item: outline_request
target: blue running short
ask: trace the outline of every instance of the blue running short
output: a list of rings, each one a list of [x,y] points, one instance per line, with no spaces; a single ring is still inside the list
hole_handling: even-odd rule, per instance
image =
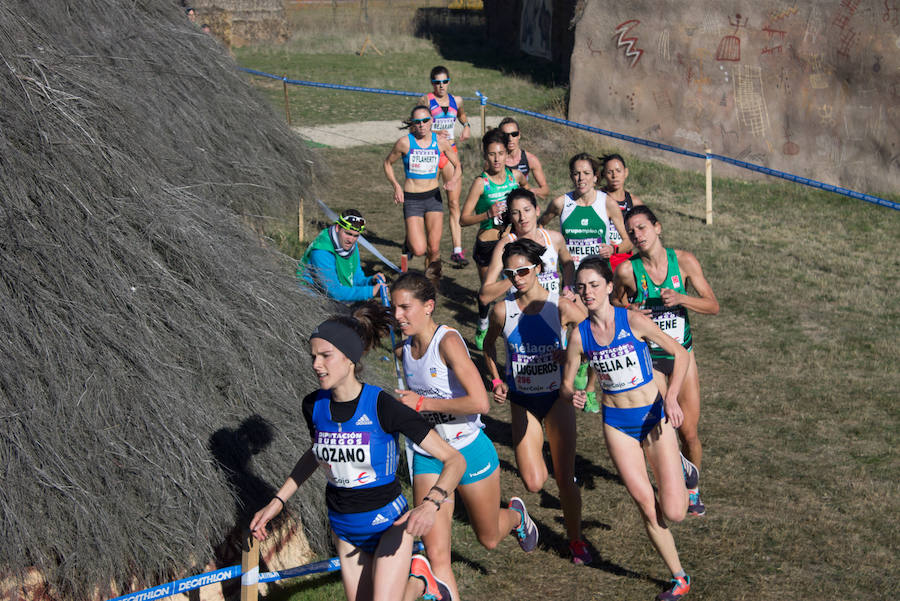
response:
[[[409,510],[405,497],[401,494],[392,502],[376,510],[358,513],[340,513],[329,510],[328,515],[332,530],[339,538],[369,553],[374,552],[384,531],[391,527],[396,520]]]
[[[458,450],[466,460],[466,470],[460,481],[460,485],[470,484],[488,477],[499,467],[499,459],[495,448],[492,442],[482,429],[471,443]],[[444,464],[436,458],[415,452],[413,462],[413,474],[440,474]]]
[[[604,423],[619,430],[641,442],[646,438],[649,434],[665,416],[662,397],[658,394],[656,400],[650,405],[632,408],[618,408],[602,405],[602,415]]]

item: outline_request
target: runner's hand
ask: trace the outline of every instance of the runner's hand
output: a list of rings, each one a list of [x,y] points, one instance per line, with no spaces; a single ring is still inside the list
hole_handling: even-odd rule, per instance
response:
[[[505,381],[501,381],[493,390],[493,398],[495,402],[502,403],[506,402],[509,387]]]
[[[415,537],[419,537],[428,533],[434,524],[437,510],[437,506],[433,503],[429,501],[423,501],[423,503],[414,508],[399,518],[394,524],[399,525],[405,524],[406,531]]]
[[[583,409],[585,405],[586,401],[586,390],[576,390],[573,395],[572,402],[575,408],[579,409]]]
[[[405,405],[411,408],[415,409],[420,395],[414,391],[408,390],[395,389],[395,394],[398,400]]]
[[[404,198],[404,192],[401,186],[399,184],[394,186],[394,191],[393,200],[395,204],[403,204],[405,199]]]
[[[669,307],[677,306],[681,304],[681,294],[674,290],[668,288],[664,288],[659,291],[662,301],[663,299],[664,306]]]
[[[665,420],[677,429],[684,423],[684,417],[683,412],[678,402],[676,397],[670,399],[670,394],[667,395],[664,401],[664,410],[666,415]]]
[[[256,512],[250,524],[250,529],[252,534],[257,540],[261,541],[268,537],[268,533],[265,528],[269,521],[278,515],[282,509],[282,503],[273,498],[268,505]]]

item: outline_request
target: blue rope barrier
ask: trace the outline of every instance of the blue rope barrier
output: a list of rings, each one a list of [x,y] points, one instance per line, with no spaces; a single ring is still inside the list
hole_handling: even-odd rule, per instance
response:
[[[477,100],[482,106],[489,105],[504,110],[529,116],[572,128],[578,129],[652,148],[694,158],[705,159],[709,158],[768,175],[890,208],[896,210],[900,210],[900,203],[875,196],[836,186],[721,155],[699,153],[653,141],[535,112],[488,101],[488,97],[480,91],[476,91],[477,97],[462,97],[468,100]],[[343,90],[418,97],[423,94],[411,92],[323,83],[289,79],[247,68],[241,68],[242,71],[269,78],[282,80],[291,84]]]
[[[110,599],[109,601],[150,601],[186,592],[209,585],[243,576],[240,564],[228,567],[179,580]],[[259,573],[258,582],[262,583],[303,576],[336,571],[340,569],[341,563],[338,557],[331,558],[292,568],[270,572]],[[418,540],[413,546],[413,554],[422,551],[425,546]]]

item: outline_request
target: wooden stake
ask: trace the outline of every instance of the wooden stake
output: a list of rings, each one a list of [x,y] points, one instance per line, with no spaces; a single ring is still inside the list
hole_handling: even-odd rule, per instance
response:
[[[369,45],[378,55],[383,56],[383,54],[374,44],[371,40],[370,35],[367,35],[362,47],[357,53],[360,56],[364,55],[367,48]]]
[[[483,139],[486,132],[486,108],[485,104],[481,104],[480,111],[481,109],[481,134]]]
[[[705,151],[707,156],[706,161],[706,225],[712,225],[713,218],[712,199],[712,160],[710,156],[712,150],[707,147]]]
[[[245,536],[242,546],[242,557],[241,566],[242,570],[241,583],[241,590],[240,601],[257,601],[258,597],[259,563],[259,549],[258,542],[248,531]]]
[[[291,125],[291,116],[290,112],[289,99],[287,79],[286,74],[283,74],[283,81],[284,101],[285,107],[286,119],[289,126]]]
[[[303,207],[304,201],[301,196],[299,203],[298,210],[298,238],[301,243],[304,239],[304,211]]]

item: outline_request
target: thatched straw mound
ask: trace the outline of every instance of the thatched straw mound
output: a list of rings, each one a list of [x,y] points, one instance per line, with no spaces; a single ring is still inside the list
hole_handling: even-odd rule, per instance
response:
[[[299,412],[299,398],[314,387],[306,356],[307,334],[323,315],[320,303],[296,289],[292,262],[261,246],[240,216],[291,212],[312,176],[308,154],[249,87],[214,40],[189,25],[176,2],[98,0],[29,2],[14,0],[0,3],[0,372],[0,498],[2,534],[0,573],[17,575],[36,565],[60,597],[85,599],[110,582],[154,584],[169,575],[202,566],[226,533],[278,487],[308,442]],[[314,547],[326,540],[320,480],[308,484],[289,506],[301,518]]]

